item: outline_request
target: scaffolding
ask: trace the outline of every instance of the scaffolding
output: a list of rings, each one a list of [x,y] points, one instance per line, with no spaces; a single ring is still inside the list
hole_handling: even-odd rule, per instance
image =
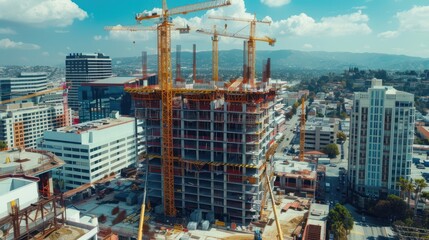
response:
[[[195,89],[182,88],[173,90],[172,115],[172,148],[173,160],[174,200],[179,215],[197,209],[201,209],[207,212],[213,212],[221,220],[223,215],[228,215],[235,223],[248,224],[256,213],[257,203],[262,197],[263,185],[263,173],[268,165],[265,155],[272,154],[275,144],[272,125],[273,121],[272,114],[274,103],[275,91],[270,89],[265,91],[247,91],[241,90],[229,91],[225,89]],[[136,117],[145,120],[147,159],[149,178],[148,198],[153,202],[162,202],[162,147],[163,143],[161,115],[162,110],[161,97],[156,87],[127,88],[134,98],[136,107]]]
[[[64,204],[62,196],[50,196],[52,197],[45,198],[23,209],[19,209],[17,205],[11,207],[10,215],[0,220],[0,227],[3,231],[3,235],[4,239],[8,239],[8,236],[13,234],[13,239],[43,239],[51,233],[63,226],[65,215]]]

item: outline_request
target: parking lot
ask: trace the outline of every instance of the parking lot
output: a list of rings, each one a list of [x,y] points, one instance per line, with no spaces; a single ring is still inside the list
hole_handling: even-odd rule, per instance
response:
[[[411,166],[411,175],[410,177],[415,180],[416,179],[425,179],[429,186],[429,167],[426,167],[421,169],[417,168],[417,165],[413,163]],[[422,160],[424,160],[428,157],[424,154],[413,153],[413,158],[418,158]],[[429,187],[428,187],[424,189],[422,190],[424,191],[429,191]]]

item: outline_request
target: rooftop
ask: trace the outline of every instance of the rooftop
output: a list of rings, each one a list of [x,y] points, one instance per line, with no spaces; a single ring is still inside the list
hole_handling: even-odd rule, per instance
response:
[[[326,118],[312,117],[308,119],[305,126],[306,131],[309,130],[309,131],[314,130],[317,128],[321,128],[322,131],[332,131],[335,125],[339,123],[339,120],[334,118]]]
[[[128,117],[117,116],[113,118],[106,118],[92,121],[64,127],[56,129],[56,132],[69,133],[75,133],[80,134],[86,132],[97,131],[105,129],[119,125],[131,122],[134,122],[134,118]]]
[[[316,174],[315,169],[314,170],[315,165],[307,162],[304,162],[292,161],[288,163],[280,162],[281,161],[276,161],[274,167],[274,171],[277,176],[285,176],[292,177],[305,176],[309,178],[315,178]]]
[[[8,174],[21,173],[31,176],[36,176],[40,174],[62,166],[64,162],[53,154],[49,152],[40,150],[28,149],[24,150],[12,149],[12,150],[0,152],[0,175]]]
[[[37,181],[37,178],[32,178],[34,179],[28,178],[15,176],[11,175],[11,177],[4,178],[0,178],[0,195],[3,195],[17,189],[21,187],[29,184],[32,182]]]

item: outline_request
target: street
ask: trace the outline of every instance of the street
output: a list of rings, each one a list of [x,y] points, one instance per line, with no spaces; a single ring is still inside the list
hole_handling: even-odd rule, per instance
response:
[[[286,121],[286,128],[284,132],[283,132],[285,139],[279,145],[276,152],[279,153],[283,154],[283,150],[285,147],[289,147],[292,140],[295,134],[293,133],[293,129],[295,129],[298,121],[298,117],[297,115],[293,115],[293,116],[291,119]]]

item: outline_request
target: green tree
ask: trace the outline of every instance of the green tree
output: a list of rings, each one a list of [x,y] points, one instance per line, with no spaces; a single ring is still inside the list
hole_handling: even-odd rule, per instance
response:
[[[410,213],[408,208],[407,205],[404,200],[399,197],[395,195],[389,195],[386,200],[379,200],[371,210],[374,215],[384,218],[388,220],[404,220],[410,216]]]
[[[338,154],[339,156],[339,150],[337,145],[333,143],[332,144],[328,144],[323,150],[324,153],[326,154],[331,158],[335,158]]]
[[[4,149],[8,148],[8,146],[6,142],[4,141],[0,141],[0,149]]]
[[[353,228],[353,224],[354,220],[347,208],[340,204],[336,204],[334,208],[331,209],[328,215],[328,224],[330,231],[334,233],[335,239],[337,239],[341,240],[346,239],[347,233]]]
[[[343,141],[345,141],[347,138],[346,134],[344,132],[340,131],[341,132],[338,132],[336,136],[338,140]]]

